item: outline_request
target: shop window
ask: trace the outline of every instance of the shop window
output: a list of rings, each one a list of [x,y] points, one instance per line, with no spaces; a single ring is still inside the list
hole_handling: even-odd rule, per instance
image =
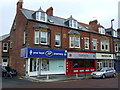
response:
[[[114,62],[115,61],[111,60],[109,62],[109,67],[113,67],[112,68],[114,67]]]
[[[104,62],[104,66],[102,67],[108,67],[108,61],[106,59]]]
[[[37,64],[36,66],[36,60],[32,59],[30,61],[30,72],[32,72],[36,71],[37,67],[36,69]]]
[[[55,37],[55,46],[61,46],[61,38],[60,34],[56,34]]]
[[[8,52],[8,43],[6,42],[4,43],[3,44],[3,52]]]
[[[89,49],[89,38],[85,38],[85,49]]]
[[[47,59],[43,59],[42,62],[42,71],[49,71],[49,60]]]
[[[70,36],[70,48],[80,48],[80,37],[75,35],[76,36]]]
[[[73,68],[90,68],[94,67],[94,60],[73,60]]]

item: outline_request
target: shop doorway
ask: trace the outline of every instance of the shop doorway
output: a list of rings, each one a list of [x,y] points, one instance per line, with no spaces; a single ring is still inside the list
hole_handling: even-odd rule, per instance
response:
[[[35,58],[31,58],[28,62],[28,67],[29,65],[28,69],[29,67],[28,74],[30,76],[35,76],[40,74],[40,70],[39,66],[40,64],[39,59]]]
[[[99,70],[103,67],[102,62],[97,62],[97,70]]]

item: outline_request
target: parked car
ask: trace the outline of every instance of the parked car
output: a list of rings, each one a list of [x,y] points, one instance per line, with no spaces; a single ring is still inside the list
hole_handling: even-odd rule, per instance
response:
[[[1,66],[0,68],[2,72],[2,77],[9,76],[8,71],[7,73],[6,67]],[[17,71],[11,67],[10,68],[10,73],[12,76],[16,76],[17,75]]]
[[[105,67],[107,68],[102,68],[102,69],[91,73],[92,78],[102,78],[111,77],[115,77],[116,75],[116,70],[112,68],[109,68]]]

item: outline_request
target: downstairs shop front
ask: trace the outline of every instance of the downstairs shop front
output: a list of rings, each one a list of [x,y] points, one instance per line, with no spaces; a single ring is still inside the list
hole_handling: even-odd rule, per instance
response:
[[[25,48],[21,50],[22,57],[24,57],[26,61],[26,66],[25,64],[26,70],[26,75],[31,76],[45,75],[56,74],[66,74],[66,69],[65,65],[66,61],[65,60],[67,56],[67,54],[65,50],[58,50],[48,49],[32,48]]]
[[[114,54],[104,53],[96,53],[97,67],[98,70],[104,67],[109,67],[114,68],[114,63],[115,65],[114,61],[114,57],[115,59]]]
[[[96,62],[95,57],[96,59],[95,53],[89,52],[75,51],[69,51],[67,52],[66,67],[66,74],[69,75],[79,74],[90,73],[94,71],[96,71]]]

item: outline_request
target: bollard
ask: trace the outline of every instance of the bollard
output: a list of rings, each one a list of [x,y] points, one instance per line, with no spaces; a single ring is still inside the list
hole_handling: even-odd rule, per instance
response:
[[[76,78],[78,78],[78,74],[76,74]]]
[[[47,81],[49,79],[49,75],[47,75]]]

